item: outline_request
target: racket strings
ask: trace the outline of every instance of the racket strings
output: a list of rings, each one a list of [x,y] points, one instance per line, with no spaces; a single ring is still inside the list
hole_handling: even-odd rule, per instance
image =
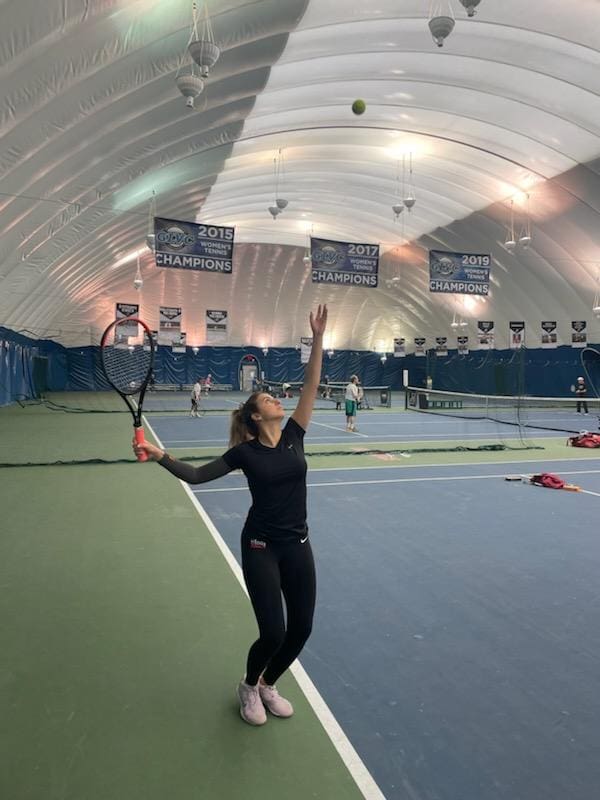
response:
[[[102,353],[103,366],[107,377],[114,387],[124,394],[137,394],[147,380],[152,362],[152,354],[141,345],[124,347],[112,344],[103,346]]]

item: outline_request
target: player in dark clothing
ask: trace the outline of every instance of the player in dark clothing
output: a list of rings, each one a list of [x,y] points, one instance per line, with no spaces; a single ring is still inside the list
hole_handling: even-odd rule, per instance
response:
[[[176,460],[151,443],[133,444],[136,455],[143,451],[173,474],[190,483],[203,483],[225,475],[235,469],[241,469],[247,478],[252,497],[252,504],[241,535],[242,563],[243,573],[259,628],[259,637],[251,647],[247,657],[246,675],[238,687],[241,717],[251,725],[262,725],[266,720],[265,705],[274,716],[289,717],[294,713],[291,704],[279,695],[274,684],[296,658],[310,635],[316,595],[315,569],[306,520],[306,461],[304,456],[303,437],[310,420],[319,383],[322,359],[322,342],[327,320],[327,306],[319,306],[316,315],[310,314],[313,343],[304,381],[304,388],[295,411],[282,430],[281,423],[285,413],[280,400],[262,392],[255,392],[232,416],[230,448],[223,456],[199,468]],[[286,604],[287,627],[284,621],[282,593]]]
[[[581,413],[582,407],[584,413],[588,415],[588,405],[586,400],[587,396],[587,387],[585,381],[583,377],[579,377],[577,380],[577,383],[575,387],[575,394],[577,398],[577,413]]]

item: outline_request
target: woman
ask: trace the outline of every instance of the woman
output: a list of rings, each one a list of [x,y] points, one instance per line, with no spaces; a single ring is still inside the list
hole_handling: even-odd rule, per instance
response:
[[[310,420],[319,383],[322,360],[322,342],[327,320],[327,308],[325,304],[309,317],[314,341],[305,374],[304,388],[295,411],[282,430],[284,411],[280,400],[262,392],[254,392],[243,405],[232,414],[230,448],[223,456],[201,467],[195,467],[176,460],[151,443],[134,444],[134,453],[145,452],[174,475],[190,483],[202,483],[222,476],[236,469],[241,469],[247,477],[253,501],[241,537],[242,563],[243,573],[259,628],[259,637],[252,645],[248,653],[245,677],[238,686],[241,717],[251,725],[262,725],[267,721],[265,706],[274,716],[289,717],[294,713],[291,704],[279,694],[274,684],[298,656],[311,632],[316,594],[315,570],[306,521],[306,461],[304,456],[303,439]],[[287,628],[284,622],[282,593],[286,603]]]

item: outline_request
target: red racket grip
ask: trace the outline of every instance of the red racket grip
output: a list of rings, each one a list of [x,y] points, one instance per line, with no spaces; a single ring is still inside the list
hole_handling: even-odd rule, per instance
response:
[[[145,444],[145,435],[143,427],[134,427],[134,432],[136,443],[141,444]],[[137,461],[144,462],[148,460],[148,455],[146,452],[142,452],[137,455]]]

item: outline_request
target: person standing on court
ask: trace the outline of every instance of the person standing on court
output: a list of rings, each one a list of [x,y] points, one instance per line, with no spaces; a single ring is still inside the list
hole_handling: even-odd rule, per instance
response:
[[[245,677],[240,681],[237,690],[242,718],[251,725],[263,725],[267,720],[265,708],[277,717],[291,717],[293,706],[277,692],[276,682],[298,656],[311,632],[316,598],[316,576],[307,523],[306,490],[307,467],[303,445],[304,435],[311,418],[321,372],[323,336],[327,321],[327,306],[319,306],[316,314],[309,314],[314,343],[304,377],[304,388],[294,412],[282,429],[281,424],[285,414],[280,400],[264,392],[255,392],[232,414],[229,449],[219,458],[203,466],[197,467],[178,461],[151,443],[132,443],[136,455],[143,452],[177,477],[194,484],[207,482],[223,476],[235,469],[242,469],[248,481],[252,502],[241,536],[242,566],[245,581],[258,625],[259,637],[251,646],[247,657]],[[285,619],[282,594],[286,605]]]
[[[587,392],[587,388],[585,381],[583,377],[578,377],[576,386],[575,387],[575,393],[577,400],[577,413],[581,413],[582,407],[584,413],[588,415]]]
[[[345,391],[346,430],[352,432],[356,431],[355,422],[359,397],[360,395],[358,386],[359,380],[356,375],[352,375]]]
[[[201,400],[201,395],[202,389],[199,377],[192,388],[191,395],[191,405],[190,416],[195,417],[199,417],[198,411]]]

